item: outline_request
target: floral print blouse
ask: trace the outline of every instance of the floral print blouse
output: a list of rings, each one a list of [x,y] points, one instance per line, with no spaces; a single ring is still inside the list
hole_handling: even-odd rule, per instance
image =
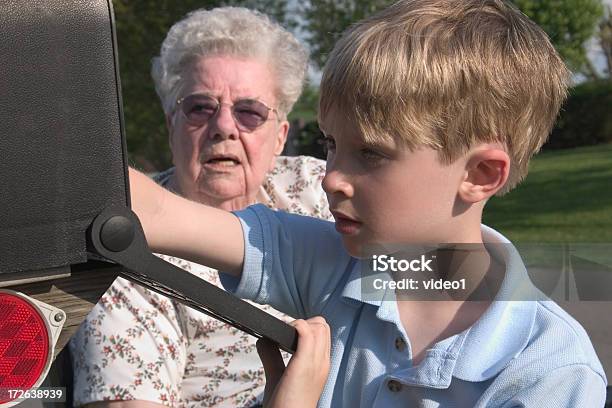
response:
[[[70,343],[74,373],[74,405],[79,406],[91,402],[107,400],[147,400],[174,407],[247,407],[261,404],[265,382],[265,377],[255,346],[255,338],[215,319],[119,277],[89,314]],[[259,191],[258,201],[272,208],[331,220],[326,198],[321,186],[326,163],[307,156],[287,157],[281,156]],[[215,270],[181,259],[160,255],[164,259],[216,285],[221,286]],[[293,320],[268,306],[256,306],[286,321]],[[174,169],[170,169],[155,178],[162,185],[166,185]]]

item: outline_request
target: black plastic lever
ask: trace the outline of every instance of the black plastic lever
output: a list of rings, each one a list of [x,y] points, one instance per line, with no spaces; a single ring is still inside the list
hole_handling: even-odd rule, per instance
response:
[[[126,207],[112,207],[105,210],[95,218],[88,231],[88,246],[90,252],[120,265],[125,268],[123,276],[163,295],[167,296],[235,327],[258,338],[265,337],[276,343],[283,350],[293,353],[297,346],[297,332],[293,327],[265,312],[184,270],[154,255],[149,249],[140,223],[136,215]]]

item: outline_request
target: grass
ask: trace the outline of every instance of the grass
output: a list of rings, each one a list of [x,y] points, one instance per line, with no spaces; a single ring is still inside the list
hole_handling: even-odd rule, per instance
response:
[[[612,243],[612,144],[540,153],[532,161],[527,179],[513,191],[505,196],[492,198],[485,208],[484,223],[498,230],[515,243],[528,242],[550,243],[559,242]]]

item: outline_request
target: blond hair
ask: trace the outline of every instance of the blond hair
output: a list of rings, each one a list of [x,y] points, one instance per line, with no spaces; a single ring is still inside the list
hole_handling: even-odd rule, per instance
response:
[[[365,140],[374,143],[392,139],[400,141],[410,149],[426,146],[439,150],[442,163],[451,163],[478,143],[499,142],[505,146],[511,159],[510,176],[500,194],[506,193],[526,176],[529,160],[540,148],[548,136],[567,93],[569,73],[544,31],[514,7],[499,0],[407,0],[398,2],[379,13],[350,27],[342,36],[331,53],[323,73],[318,115],[323,118],[332,110],[355,120]]]

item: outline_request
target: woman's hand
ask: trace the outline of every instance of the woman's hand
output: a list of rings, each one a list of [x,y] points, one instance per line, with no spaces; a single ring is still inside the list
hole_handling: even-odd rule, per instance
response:
[[[266,376],[264,407],[269,408],[281,408],[285,407],[300,408],[309,408],[316,407],[328,375],[330,367],[330,328],[323,317],[315,317],[307,320],[297,320],[291,323],[299,333],[297,350],[285,368],[281,354],[275,344],[265,339],[260,339],[257,343],[257,349],[263,364]]]

